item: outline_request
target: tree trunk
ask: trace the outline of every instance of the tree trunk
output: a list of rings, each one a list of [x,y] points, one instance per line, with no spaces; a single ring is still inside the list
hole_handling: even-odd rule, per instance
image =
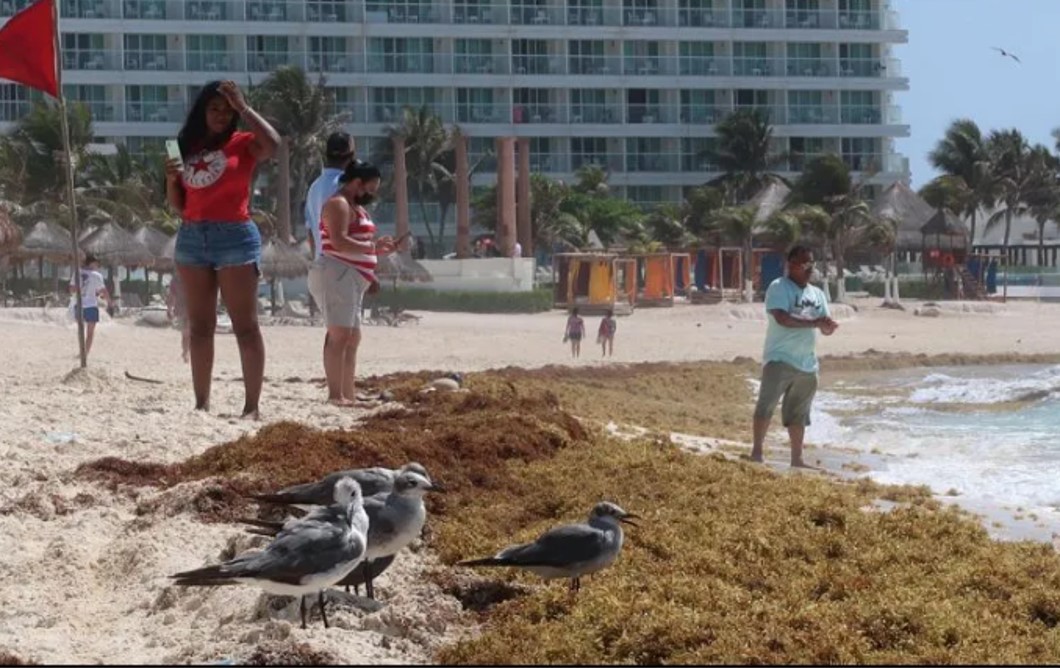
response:
[[[282,136],[276,155],[279,166],[278,175],[278,188],[277,192],[279,199],[277,210],[277,237],[285,243],[290,243],[291,237],[291,185],[290,162],[290,149],[289,138]]]
[[[1047,221],[1038,221],[1039,237],[1037,261],[1037,265],[1039,269],[1039,273],[1041,273],[1041,268],[1045,266],[1044,257],[1044,228]]]
[[[745,294],[744,299],[747,303],[753,301],[754,289],[753,244],[753,233],[749,233],[748,237],[744,241],[744,268],[743,273]]]
[[[435,250],[435,238],[432,226],[428,219],[426,209],[426,203],[422,193],[418,193],[417,199],[420,206],[422,219],[431,243],[432,251]]]
[[[971,227],[969,240],[968,247],[969,252],[974,252],[974,247],[976,230],[977,226],[977,208],[972,211],[970,219]]]
[[[1005,229],[1003,243],[1004,254],[1006,261],[1003,288],[1003,301],[1007,301],[1007,297],[1008,275],[1011,264],[1011,259],[1009,256],[1009,243],[1011,227],[1012,211],[1011,207],[1006,208],[1005,223]]]
[[[453,134],[456,154],[456,173],[455,180],[457,217],[457,229],[456,252],[459,259],[471,258],[470,235],[470,179],[467,150],[467,139],[459,130]]]

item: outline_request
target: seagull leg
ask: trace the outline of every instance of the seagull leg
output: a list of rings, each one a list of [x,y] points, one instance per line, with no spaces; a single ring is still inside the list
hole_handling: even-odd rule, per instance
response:
[[[304,595],[300,597],[300,600],[301,628],[304,630],[307,628],[306,623],[306,616],[305,599]]]
[[[365,585],[368,598],[374,600],[374,589],[371,576],[372,575],[369,563],[366,559],[363,563],[362,567],[364,574]]]
[[[329,628],[329,624],[326,615],[324,590],[320,590],[318,594],[318,600],[323,621],[325,629]]]

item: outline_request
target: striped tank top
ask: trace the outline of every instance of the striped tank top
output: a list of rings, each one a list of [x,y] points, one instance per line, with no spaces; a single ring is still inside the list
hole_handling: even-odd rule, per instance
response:
[[[321,253],[330,256],[355,267],[362,277],[370,283],[376,283],[375,272],[377,260],[374,244],[370,252],[357,251],[353,252],[341,252],[332,245],[327,227],[321,217],[320,225]],[[358,242],[373,242],[376,234],[376,227],[365,209],[359,206],[353,206],[347,232],[347,236]]]

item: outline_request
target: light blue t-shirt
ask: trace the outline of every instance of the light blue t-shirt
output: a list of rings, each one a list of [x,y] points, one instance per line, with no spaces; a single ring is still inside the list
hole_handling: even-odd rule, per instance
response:
[[[773,310],[782,310],[799,319],[810,320],[830,316],[826,295],[821,289],[809,284],[802,288],[785,276],[772,281],[766,292],[765,301],[768,323],[763,357],[765,362],[777,361],[786,363],[806,373],[817,373],[819,366],[815,350],[817,330],[813,328],[789,328],[778,324],[769,312]]]
[[[322,210],[327,200],[335,194],[339,187],[338,178],[343,172],[343,170],[331,168],[325,168],[320,175],[311,185],[307,193],[305,208],[305,226],[313,237],[316,258],[320,256],[321,243],[320,238],[320,226]]]

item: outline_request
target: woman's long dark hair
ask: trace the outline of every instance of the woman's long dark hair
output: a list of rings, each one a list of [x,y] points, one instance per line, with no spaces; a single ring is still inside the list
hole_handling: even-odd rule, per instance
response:
[[[204,149],[219,149],[227,143],[238,127],[239,115],[233,113],[233,118],[223,133],[211,142],[209,138],[209,131],[206,121],[206,113],[208,104],[216,97],[222,96],[219,90],[221,81],[210,81],[203,87],[193,104],[179,133],[177,139],[182,156],[186,159],[189,155]]]
[[[343,173],[338,179],[340,183],[345,184],[356,179],[365,182],[381,179],[381,172],[379,168],[369,163],[358,160],[354,160],[348,164]]]

